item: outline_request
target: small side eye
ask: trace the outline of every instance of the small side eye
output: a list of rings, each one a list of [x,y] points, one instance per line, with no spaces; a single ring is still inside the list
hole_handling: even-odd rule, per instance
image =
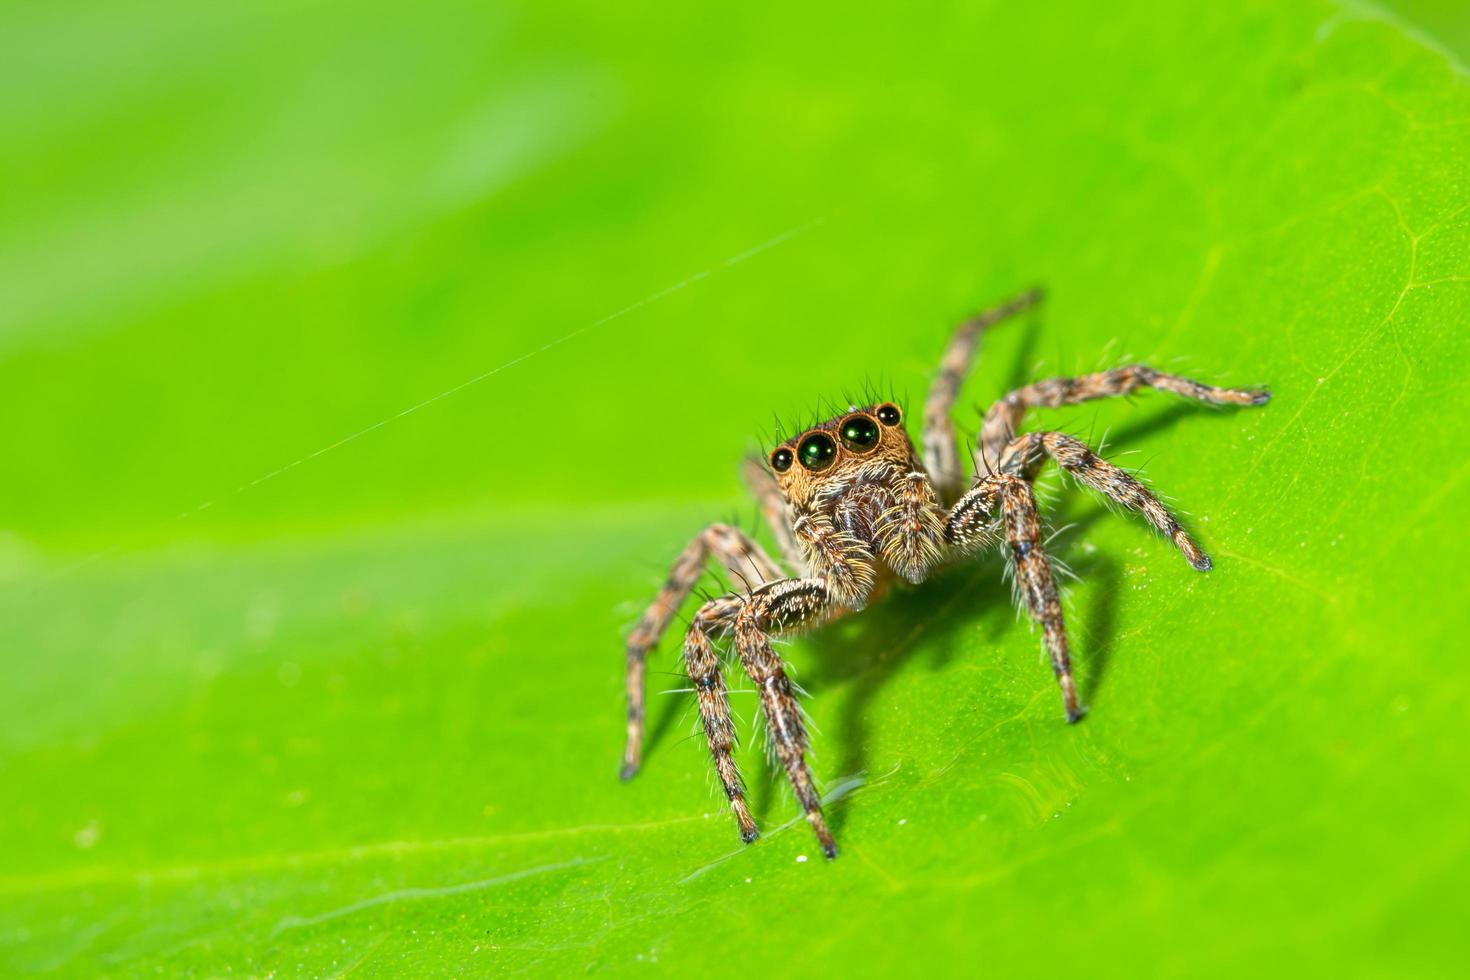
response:
[[[898,425],[902,419],[902,415],[900,409],[896,406],[890,403],[880,406],[876,411],[876,416],[884,425],[892,427]]]
[[[819,432],[807,436],[798,446],[798,455],[804,468],[814,472],[823,470],[831,465],[836,455],[836,445],[829,435]]]
[[[867,415],[857,414],[844,419],[839,429],[839,435],[844,445],[850,450],[860,453],[867,452],[879,443],[880,431],[877,423]]]
[[[785,472],[790,469],[794,460],[794,456],[790,449],[783,447],[774,451],[770,457],[770,465],[775,472]]]

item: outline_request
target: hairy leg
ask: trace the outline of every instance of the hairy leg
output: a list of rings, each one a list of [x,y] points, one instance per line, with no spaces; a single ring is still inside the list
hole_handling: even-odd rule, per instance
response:
[[[1039,432],[1026,435],[1006,446],[1000,453],[999,464],[1002,473],[1018,476],[1032,476],[1042,460],[1048,456],[1080,482],[1131,510],[1140,513],[1149,523],[1172,541],[1196,570],[1207,571],[1212,567],[1211,559],[1202,551],[1167,508],[1161,503],[1133,476],[1099,456],[1076,438],[1057,432]]]
[[[996,465],[1006,444],[1014,438],[1028,409],[1036,407],[1056,407],[1075,404],[1099,398],[1125,396],[1143,387],[1166,391],[1204,403],[1220,405],[1259,406],[1269,402],[1269,392],[1257,389],[1237,389],[1216,387],[1176,375],[1160,372],[1145,365],[1132,365],[1111,370],[1073,377],[1056,378],[1038,381],[1009,393],[996,402],[986,414],[979,440],[981,452],[986,463]]]
[[[1033,620],[1042,626],[1044,640],[1062,696],[1068,722],[1076,722],[1082,715],[1071,670],[1068,640],[1056,582],[1043,546],[1039,513],[1031,485],[1019,475],[999,474],[985,478],[960,500],[951,511],[945,535],[952,545],[963,551],[973,551],[987,539],[997,508],[1012,563],[1018,592]]]
[[[771,743],[826,857],[834,858],[838,850],[823,817],[820,798],[805,759],[808,743],[793,687],[770,643],[770,634],[809,624],[826,610],[831,599],[823,583],[814,579],[791,579],[758,589],[741,608],[734,625],[735,647],[744,668],[756,684]]]
[[[968,319],[956,329],[942,358],[939,373],[932,384],[925,402],[922,439],[924,464],[942,501],[949,503],[959,496],[963,488],[964,476],[950,412],[964,379],[969,371],[981,333],[987,328],[1038,303],[1042,297],[1040,289],[1034,289]]]
[[[742,467],[742,474],[748,487],[758,503],[764,519],[773,532],[784,561],[797,574],[805,574],[805,562],[792,530],[785,499],[777,483],[761,460],[754,458],[746,458]]]
[[[758,832],[745,798],[744,784],[733,756],[737,736],[719,660],[711,642],[711,633],[728,632],[746,602],[742,597],[726,596],[706,603],[695,615],[685,636],[684,655],[687,673],[694,686],[703,729],[717,774],[738,825],[741,839],[748,843],[756,839]]]
[[[707,559],[713,556],[733,574],[753,587],[784,578],[784,574],[756,542],[738,529],[724,524],[712,524],[690,542],[676,560],[664,585],[627,639],[627,740],[621,771],[622,779],[630,779],[639,769],[642,736],[645,722],[645,677],[647,652],[656,645],[674,615],[703,573]]]

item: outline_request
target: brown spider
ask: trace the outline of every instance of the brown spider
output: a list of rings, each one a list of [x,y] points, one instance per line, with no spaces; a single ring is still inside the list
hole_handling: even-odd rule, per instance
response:
[[[1195,569],[1207,572],[1212,563],[1166,508],[1137,480],[1072,437],[1052,430],[1015,436],[1028,408],[1068,405],[1152,387],[1211,404],[1258,406],[1270,400],[1266,390],[1216,388],[1139,364],[1081,376],[1038,381],[1002,397],[983,418],[975,478],[967,491],[950,412],[983,330],[1037,303],[1042,295],[1035,289],[963,322],[951,340],[925,404],[922,463],[902,425],[902,411],[891,402],[859,408],[814,426],[774,448],[765,462],[747,458],[743,472],[794,576],[788,575],[751,537],[730,525],[712,524],[683,549],[660,592],[627,639],[628,737],[621,774],[626,780],[638,772],[644,720],[645,658],[699,578],[710,556],[748,584],[748,591],[707,600],[694,614],[682,648],[715,768],[746,843],[758,837],[732,751],[737,737],[713,639],[730,637],[741,664],[755,683],[772,744],[827,858],[837,855],[806,760],[807,739],[792,684],[771,646],[771,636],[826,623],[882,595],[896,577],[919,584],[940,566],[969,557],[1003,536],[1024,606],[1041,626],[1069,723],[1081,718],[1057,587],[1043,544],[1032,480],[1048,456],[1080,482],[1142,516],[1176,545]]]

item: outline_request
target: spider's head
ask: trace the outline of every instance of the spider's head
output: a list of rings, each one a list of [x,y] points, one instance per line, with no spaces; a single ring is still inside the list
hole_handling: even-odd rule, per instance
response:
[[[850,485],[864,473],[900,468],[905,472],[917,465],[913,447],[902,425],[903,413],[892,401],[862,408],[850,407],[847,413],[820,423],[781,443],[770,452],[766,461],[786,498],[794,503],[807,503],[838,488]]]

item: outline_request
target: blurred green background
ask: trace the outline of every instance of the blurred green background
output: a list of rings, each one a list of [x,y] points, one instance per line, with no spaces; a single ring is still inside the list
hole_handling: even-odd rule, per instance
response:
[[[619,4],[185,4],[10,1],[0,16],[0,973],[78,975],[519,975],[922,971],[949,974],[1432,976],[1453,971],[1466,951],[1455,911],[1468,874],[1464,531],[1470,266],[1470,25],[1462,4],[1404,1],[1403,16],[1328,2],[1091,5],[911,4],[887,12],[773,3],[704,10]],[[1221,383],[1272,385],[1276,400],[1255,413],[1210,412],[1149,394],[1038,417],[1098,442],[1176,501],[1218,563],[1201,578],[1144,528],[1051,478],[1055,550],[1079,574],[1066,603],[1090,717],[1068,729],[1034,635],[1012,612],[999,558],[986,559],[785,649],[805,688],[842,858],[823,863],[761,752],[753,697],[736,694],[763,842],[741,849],[696,737],[672,636],[653,661],[652,751],[638,780],[620,785],[622,638],[685,541],[712,518],[754,523],[734,466],[770,424],[868,380],[917,405],[954,321],[1035,281],[1052,294],[1040,314],[989,336],[957,417],[972,433],[987,400],[1025,379],[1140,360]]]

